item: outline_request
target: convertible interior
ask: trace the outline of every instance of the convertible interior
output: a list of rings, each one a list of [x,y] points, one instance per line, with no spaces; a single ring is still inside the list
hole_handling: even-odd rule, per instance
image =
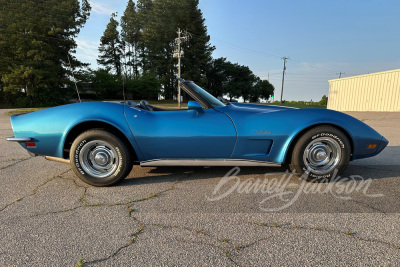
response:
[[[142,100],[138,103],[132,100],[127,100],[129,101],[122,102],[124,103],[131,106],[139,108],[144,110],[151,111],[171,111],[188,110],[184,108],[182,109],[164,109],[150,105],[146,100]]]
[[[124,101],[125,104],[145,110],[150,111],[182,111],[190,109],[194,109],[198,110],[202,108],[214,108],[224,106],[230,103],[224,104],[219,100],[203,89],[190,81],[186,81],[182,79],[179,80],[182,82],[182,95],[186,95],[190,100],[194,100],[196,102],[188,101],[188,109],[168,109],[170,108],[165,109],[157,107],[150,105],[146,100],[142,100],[138,103],[132,100]]]

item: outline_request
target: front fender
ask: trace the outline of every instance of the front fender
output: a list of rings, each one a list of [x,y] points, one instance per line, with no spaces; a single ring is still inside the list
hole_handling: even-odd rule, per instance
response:
[[[290,147],[298,135],[303,133],[307,129],[311,127],[323,124],[327,124],[336,126],[343,130],[350,138],[353,145],[353,154],[352,159],[368,157],[376,154],[378,150],[368,149],[368,144],[374,143],[379,144],[382,139],[381,135],[364,123],[346,114],[332,110],[322,109],[271,109],[268,111],[265,109],[243,108],[231,106],[226,106],[221,111],[225,112],[232,118],[238,133],[238,140],[232,158],[244,158],[242,151],[246,151],[247,144],[257,142],[262,145],[261,140],[271,140],[272,146],[265,152],[262,158],[260,153],[255,159],[279,163],[284,163]]]
[[[281,150],[277,155],[279,162],[284,162],[291,146],[296,138],[311,128],[320,125],[330,125],[335,126],[347,134],[352,145],[352,155],[351,160],[364,158],[373,156],[380,152],[375,149],[368,148],[369,144],[376,144],[378,148],[383,136],[366,124],[359,120],[349,115],[339,112],[327,109],[301,109],[296,112],[290,111],[286,114],[281,114],[286,118],[282,119],[293,124],[295,130],[291,131]]]

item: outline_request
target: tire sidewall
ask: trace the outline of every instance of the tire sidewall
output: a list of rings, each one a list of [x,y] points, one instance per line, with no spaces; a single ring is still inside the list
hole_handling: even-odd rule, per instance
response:
[[[97,186],[105,186],[113,184],[125,178],[127,170],[129,163],[129,153],[124,143],[111,133],[105,131],[99,130],[92,130],[84,133],[77,137],[73,143],[71,149],[70,154],[71,164],[74,171],[80,179],[89,184]],[[95,140],[102,141],[107,143],[114,148],[119,158],[119,163],[116,170],[108,177],[101,178],[95,177],[87,173],[82,166],[80,160],[80,153],[85,146],[90,142]]]

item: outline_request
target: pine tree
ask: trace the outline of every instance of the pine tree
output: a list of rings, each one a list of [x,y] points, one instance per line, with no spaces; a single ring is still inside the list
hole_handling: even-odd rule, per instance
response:
[[[0,0],[1,11],[0,22],[0,70],[1,86],[4,90],[15,94],[25,90],[21,100],[28,105],[53,105],[65,101],[71,95],[72,89],[70,78],[70,72],[68,57],[70,57],[73,68],[84,65],[73,56],[76,46],[75,38],[90,15],[90,6],[87,0],[67,0],[61,1],[51,0],[29,1],[18,1]]]
[[[174,40],[177,36],[177,31],[178,27],[184,30],[188,30],[192,34],[192,38],[188,44],[183,47],[185,55],[182,61],[183,66],[182,71],[182,77],[195,80],[201,84],[206,84],[202,79],[205,74],[208,65],[211,60],[211,55],[213,48],[209,43],[209,38],[200,9],[198,7],[198,0],[154,0],[151,19],[143,15],[139,16],[142,26],[144,52],[142,61],[145,62],[144,69],[156,74],[162,81],[164,90],[164,94],[167,99],[171,99],[176,93],[177,83],[177,59],[172,57],[175,46]],[[149,0],[141,1],[146,2],[149,6]]]
[[[120,37],[118,30],[119,23],[115,18],[118,16],[114,13],[113,13],[100,41],[99,53],[100,51],[99,59],[97,60],[98,64],[103,65],[107,71],[113,71],[117,76],[121,76],[122,71],[121,68],[121,62],[123,51],[122,45]]]
[[[143,72],[148,72],[151,67],[151,63],[148,57],[148,50],[146,42],[143,36],[143,32],[149,32],[149,28],[152,21],[153,15],[153,9],[154,5],[152,0],[137,0],[137,24],[139,29],[140,37],[138,41],[138,51],[139,57],[138,64],[141,68]]]
[[[211,55],[215,47],[211,46],[209,42],[211,37],[207,33],[207,28],[205,25],[205,20],[201,11],[198,7],[199,1],[197,0],[187,0],[187,12],[185,16],[185,22],[183,26],[192,36],[191,40],[184,44],[185,55],[182,60],[182,76],[186,79],[193,80],[202,86],[206,86],[207,82],[204,78],[208,67],[212,59]]]
[[[218,58],[212,60],[209,65],[206,74],[207,84],[204,88],[209,91],[213,96],[217,97],[221,96],[222,97],[225,92],[224,91],[224,86],[227,82],[227,76],[228,78],[227,70],[229,66],[230,62],[225,59],[227,58]]]
[[[141,33],[140,32],[140,27],[137,14],[136,9],[135,3],[131,0],[129,0],[123,16],[121,18],[121,34],[123,42],[125,43],[129,51],[125,53],[125,57],[127,57],[127,61],[126,65],[129,66],[129,72],[132,77],[132,68],[136,78],[139,74],[138,63],[138,59],[139,51],[138,44],[140,40]]]

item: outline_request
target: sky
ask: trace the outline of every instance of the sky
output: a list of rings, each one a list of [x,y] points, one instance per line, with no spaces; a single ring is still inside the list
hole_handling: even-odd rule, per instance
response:
[[[329,80],[338,78],[341,71],[342,77],[346,77],[395,69],[400,69],[400,1],[396,0],[273,0],[200,0],[199,7],[202,11],[209,34],[211,38],[210,43],[217,48],[213,53],[214,58],[225,57],[231,62],[248,66],[259,78],[268,79],[275,87],[275,100],[280,100],[282,83],[283,57],[288,57],[284,85],[283,100],[319,101],[323,95],[329,95]],[[117,11],[119,19],[123,14],[128,0],[89,0],[92,7],[91,16],[77,38],[77,56],[82,62],[91,63],[91,68],[97,68],[97,60],[99,42],[112,13]]]

